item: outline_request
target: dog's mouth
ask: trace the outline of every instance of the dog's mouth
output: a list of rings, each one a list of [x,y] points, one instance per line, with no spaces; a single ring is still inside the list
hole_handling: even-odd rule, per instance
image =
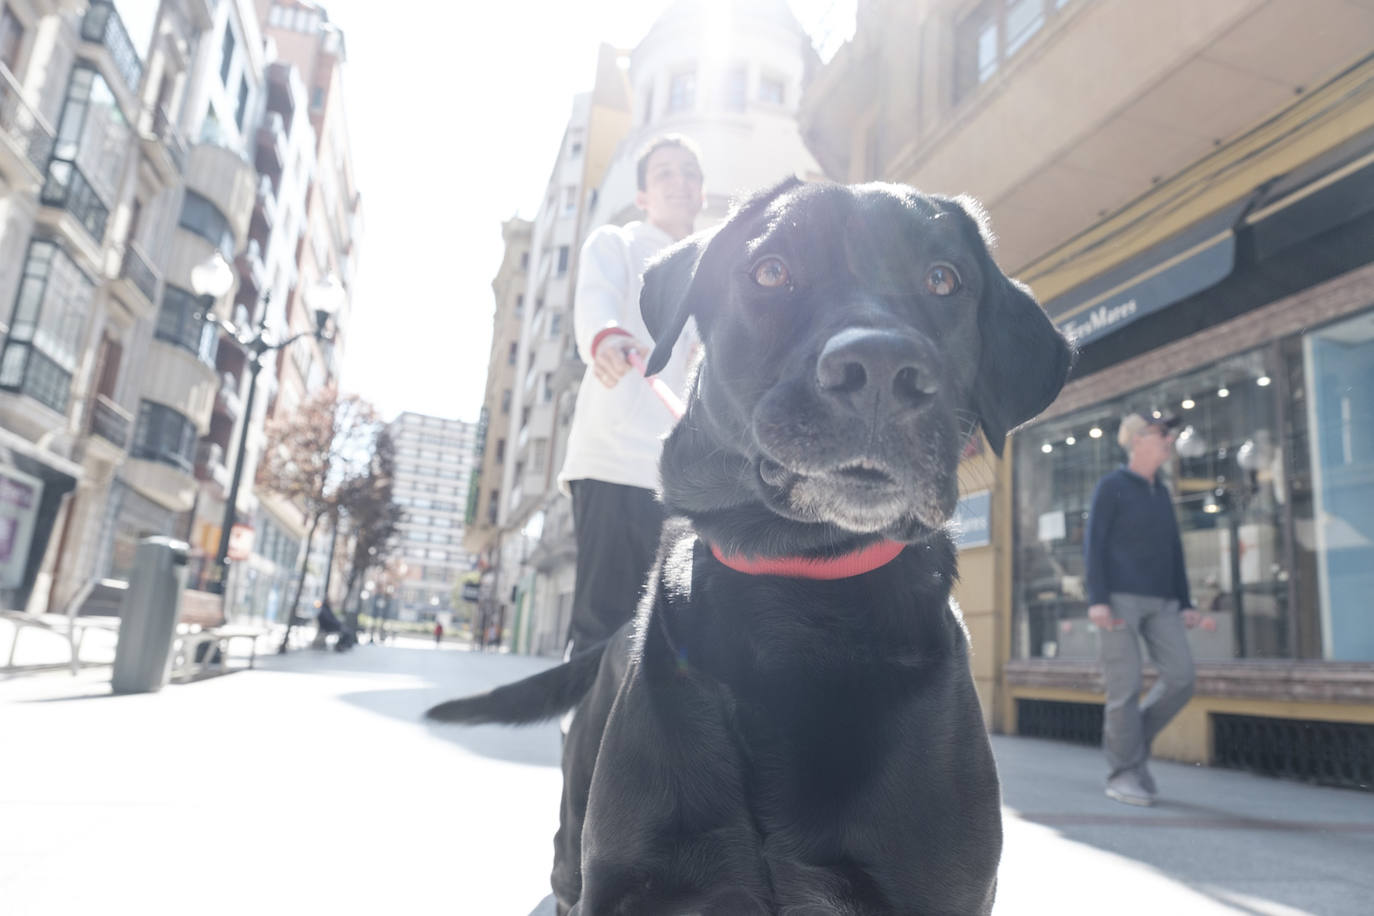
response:
[[[832,468],[802,472],[794,471],[769,458],[761,458],[758,463],[759,476],[767,484],[774,487],[784,488],[794,484],[802,478],[817,478],[828,479],[842,487],[851,486],[872,489],[886,489],[899,487],[898,477],[886,464],[870,459],[860,459]]]
[[[855,532],[875,532],[894,529],[909,530],[913,522],[924,531],[936,528],[945,521],[934,496],[923,492],[925,488],[904,482],[900,470],[879,460],[863,458],[824,468],[794,470],[771,458],[758,458],[756,467],[765,502],[781,515],[803,521],[826,521]]]
[[[897,487],[898,481],[888,468],[877,462],[865,459],[857,461],[835,469],[828,473],[839,480],[857,486],[879,488]]]

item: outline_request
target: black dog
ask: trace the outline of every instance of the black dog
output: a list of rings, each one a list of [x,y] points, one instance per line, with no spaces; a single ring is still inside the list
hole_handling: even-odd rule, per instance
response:
[[[836,186],[787,182],[747,200],[718,230],[688,238],[647,270],[641,308],[656,344],[648,369],[661,367],[689,317],[695,319],[705,347],[686,415],[666,441],[662,461],[663,500],[671,516],[633,629],[551,671],[478,697],[439,705],[428,714],[449,721],[534,721],[581,703],[565,748],[565,797],[553,883],[562,905],[583,914],[713,913],[984,914],[992,907],[1001,842],[999,786],[968,664],[966,633],[949,597],[956,555],[944,528],[956,503],[958,457],[979,425],[999,455],[1006,432],[1047,406],[1066,378],[1072,351],[1025,289],[1004,276],[989,256],[983,227],[965,203],[894,185]]]

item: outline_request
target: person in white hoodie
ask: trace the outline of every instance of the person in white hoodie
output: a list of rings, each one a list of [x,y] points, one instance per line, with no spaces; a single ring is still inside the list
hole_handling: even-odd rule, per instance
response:
[[[644,267],[658,252],[690,234],[704,203],[701,161],[693,144],[679,135],[663,135],[650,142],[638,156],[636,205],[644,212],[644,220],[621,226],[602,226],[592,233],[582,247],[574,303],[574,330],[579,355],[588,367],[581,382],[559,484],[571,496],[577,553],[575,586],[568,641],[570,655],[610,636],[632,616],[657,547],[664,514],[656,495],[661,439],[672,428],[673,416],[627,361],[627,351],[634,350],[647,360],[653,344],[638,308]],[[684,393],[694,334],[684,334],[659,377],[676,392]]]

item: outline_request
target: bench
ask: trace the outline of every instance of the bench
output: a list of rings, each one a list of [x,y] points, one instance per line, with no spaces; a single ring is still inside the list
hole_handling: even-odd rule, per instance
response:
[[[222,597],[214,593],[189,589],[182,592],[181,610],[172,649],[171,680],[184,682],[209,673],[213,667],[220,673],[226,673],[229,651],[235,640],[247,639],[249,643],[249,669],[255,666],[258,639],[270,632],[265,628],[246,625],[232,625],[225,622]]]
[[[74,676],[79,674],[81,646],[87,630],[92,628],[113,632],[118,630],[119,623],[118,608],[128,584],[122,580],[91,578],[70,598],[61,613],[31,614],[17,610],[0,610],[0,617],[16,625],[5,668],[13,669],[19,636],[28,627],[53,633],[67,640],[70,654],[70,669]],[[101,606],[113,607],[114,614],[85,614],[81,613],[98,587],[102,594]]]
[[[206,627],[182,624],[178,626],[172,649],[171,680],[185,682],[206,674],[213,669],[222,674],[227,672],[230,648],[235,640],[247,639],[249,643],[248,669],[255,667],[258,638],[269,634],[269,630],[259,627],[226,625]]]

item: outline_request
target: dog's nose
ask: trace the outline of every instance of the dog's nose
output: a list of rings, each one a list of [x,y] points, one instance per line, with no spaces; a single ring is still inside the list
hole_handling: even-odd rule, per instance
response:
[[[923,352],[921,342],[911,337],[889,331],[865,328],[850,328],[833,335],[822,348],[817,367],[817,384],[822,393],[837,397],[878,396],[890,391],[898,408],[916,409],[926,405],[939,388],[931,363],[933,354]]]

